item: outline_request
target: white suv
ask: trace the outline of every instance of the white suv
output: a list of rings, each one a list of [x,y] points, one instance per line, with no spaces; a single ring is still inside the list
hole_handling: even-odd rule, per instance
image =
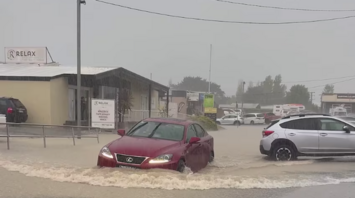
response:
[[[282,161],[296,160],[298,156],[338,156],[355,155],[355,125],[348,121],[335,117],[330,116],[326,114],[300,114],[298,115],[290,115],[278,120],[274,120],[268,127],[263,130],[262,135],[263,137],[260,142],[260,152],[271,157],[273,160]]]

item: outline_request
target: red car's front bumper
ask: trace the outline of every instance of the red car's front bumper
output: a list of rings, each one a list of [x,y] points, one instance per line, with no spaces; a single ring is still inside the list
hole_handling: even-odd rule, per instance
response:
[[[144,169],[150,169],[154,168],[165,169],[177,170],[178,162],[179,161],[171,161],[166,163],[156,164],[150,164],[149,161],[150,160],[149,158],[139,165],[127,163],[117,162],[115,158],[111,159],[101,155],[99,155],[97,165],[100,167],[116,167],[123,166],[135,168]]]

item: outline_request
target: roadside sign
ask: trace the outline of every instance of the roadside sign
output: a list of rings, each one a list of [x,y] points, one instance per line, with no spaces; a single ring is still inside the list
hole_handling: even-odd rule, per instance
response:
[[[217,108],[205,107],[204,109],[204,113],[217,113]]]
[[[204,97],[204,102],[203,104],[206,109],[206,107],[209,108],[207,107],[213,108],[214,106],[214,95],[212,94],[205,94]]]
[[[92,99],[91,102],[91,112],[92,110],[91,117],[92,119],[91,126],[96,128],[113,129],[115,128],[115,100],[96,99]]]

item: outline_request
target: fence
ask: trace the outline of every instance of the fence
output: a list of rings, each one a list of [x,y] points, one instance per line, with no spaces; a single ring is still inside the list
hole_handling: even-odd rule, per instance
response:
[[[99,134],[101,133],[101,129],[97,128],[89,127],[68,126],[52,125],[32,124],[24,123],[0,123],[0,138],[7,138],[7,149],[10,150],[10,138],[39,138],[43,138],[43,145],[45,149],[47,147],[46,138],[71,138],[75,147],[76,144],[75,139],[88,138],[96,138],[99,144]]]

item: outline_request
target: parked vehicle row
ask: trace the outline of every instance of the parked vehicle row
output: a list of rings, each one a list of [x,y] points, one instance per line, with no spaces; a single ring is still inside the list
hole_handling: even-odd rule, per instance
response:
[[[234,125],[249,124],[253,125],[254,124],[264,124],[265,122],[264,114],[260,113],[248,113],[243,115],[226,115],[220,118],[216,119],[217,124],[230,124]]]

